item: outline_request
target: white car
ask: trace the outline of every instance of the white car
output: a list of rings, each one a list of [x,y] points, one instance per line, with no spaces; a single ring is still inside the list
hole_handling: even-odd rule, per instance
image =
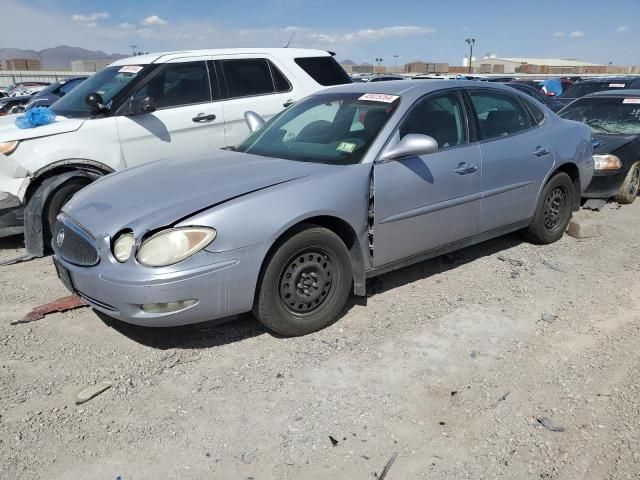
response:
[[[60,208],[75,192],[102,175],[167,157],[203,154],[218,148],[236,146],[249,132],[243,113],[251,110],[268,119],[298,100],[327,86],[350,83],[349,77],[329,52],[309,49],[267,48],[263,49],[220,49],[151,54],[119,60],[92,76],[51,106],[57,116],[52,124],[22,130],[15,126],[15,117],[0,118],[0,225],[0,237],[24,232],[29,256],[41,255],[50,244],[50,234]]]

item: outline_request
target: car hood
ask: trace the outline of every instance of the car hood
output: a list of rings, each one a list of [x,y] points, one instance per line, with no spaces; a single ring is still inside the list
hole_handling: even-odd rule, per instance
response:
[[[57,116],[53,123],[33,128],[23,129],[18,128],[15,124],[16,115],[0,117],[0,142],[31,139],[53,135],[75,131],[79,129],[86,120],[84,119],[73,119],[61,116]]]
[[[137,234],[174,224],[196,213],[238,197],[314,174],[333,171],[339,168],[335,166],[279,159],[222,150],[216,153],[194,158],[173,158],[150,163],[143,166],[129,169],[103,177],[78,193],[64,206],[63,211],[93,235],[113,235],[124,228],[130,228]]]
[[[631,142],[640,138],[640,135],[634,135],[622,134],[618,135],[606,134],[593,134],[593,148],[594,154],[604,154],[611,153]]]

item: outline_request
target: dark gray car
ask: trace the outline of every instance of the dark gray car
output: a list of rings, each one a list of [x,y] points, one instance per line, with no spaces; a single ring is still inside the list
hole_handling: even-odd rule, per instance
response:
[[[284,335],[302,335],[324,327],[338,319],[350,294],[365,295],[367,278],[520,229],[535,242],[550,243],[560,239],[593,173],[591,134],[586,125],[561,119],[537,101],[507,87],[474,82],[433,80],[355,84],[328,89],[304,99],[259,127],[234,151],[219,151],[202,158],[170,159],[106,176],[75,195],[60,215],[52,237],[58,273],[67,287],[87,300],[96,309],[112,317],[138,325],[165,326],[199,322],[251,311],[269,328]]]

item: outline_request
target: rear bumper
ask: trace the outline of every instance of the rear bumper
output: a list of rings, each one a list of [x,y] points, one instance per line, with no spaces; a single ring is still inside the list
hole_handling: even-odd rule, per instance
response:
[[[24,217],[24,208],[19,199],[15,196],[6,192],[0,192],[0,238],[23,233]]]

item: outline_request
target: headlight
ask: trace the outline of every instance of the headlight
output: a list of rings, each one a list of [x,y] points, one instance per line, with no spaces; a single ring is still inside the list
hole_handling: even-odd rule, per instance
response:
[[[0,153],[1,153],[7,156],[14,152],[17,148],[19,143],[19,141],[13,141],[9,142],[4,142],[0,143]]]
[[[605,154],[607,155],[593,155],[594,165],[595,170],[602,171],[613,170],[617,170],[621,168],[622,164],[620,160],[617,156],[613,155]]]
[[[135,241],[134,237],[132,233],[124,233],[119,236],[116,240],[113,245],[113,254],[117,261],[123,263],[127,261],[130,258],[133,245],[134,245]]]
[[[171,229],[159,232],[143,242],[137,254],[138,261],[145,266],[156,267],[171,265],[181,261],[189,257],[204,248],[215,239],[216,233],[214,229],[203,227],[186,227]]]

